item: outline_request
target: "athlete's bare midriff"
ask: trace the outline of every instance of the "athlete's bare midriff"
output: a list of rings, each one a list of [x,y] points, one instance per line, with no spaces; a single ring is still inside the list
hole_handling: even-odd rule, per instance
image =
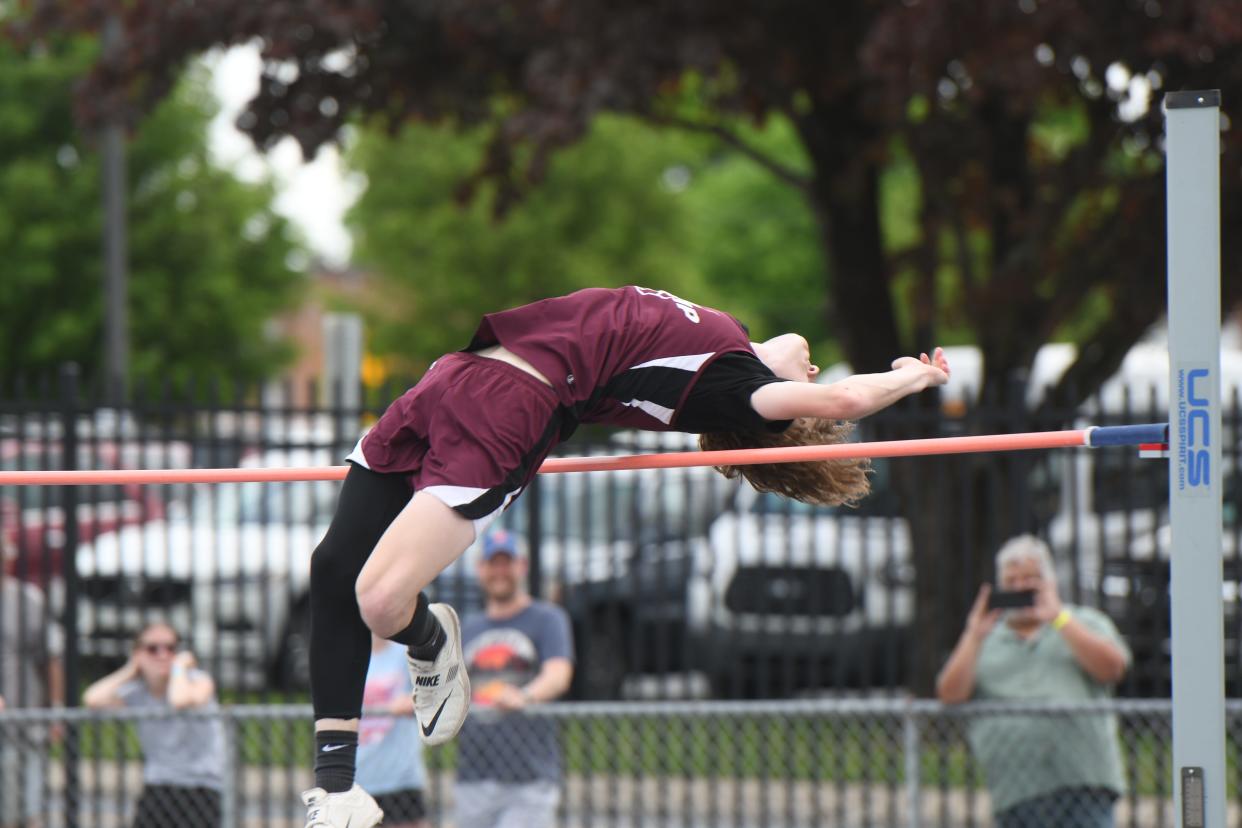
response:
[[[500,344],[474,351],[477,355],[505,362],[529,374],[548,386],[552,386],[551,382],[540,372],[526,360],[510,351]]]

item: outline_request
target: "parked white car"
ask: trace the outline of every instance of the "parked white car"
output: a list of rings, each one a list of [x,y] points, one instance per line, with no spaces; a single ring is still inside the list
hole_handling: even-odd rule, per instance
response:
[[[741,486],[732,507],[711,524],[704,563],[696,568],[689,589],[689,631],[698,662],[720,693],[770,693],[775,687],[841,685],[891,686],[900,683],[907,634],[913,618],[914,572],[909,528],[888,485],[885,462],[876,461],[872,495],[854,509],[811,506]]]

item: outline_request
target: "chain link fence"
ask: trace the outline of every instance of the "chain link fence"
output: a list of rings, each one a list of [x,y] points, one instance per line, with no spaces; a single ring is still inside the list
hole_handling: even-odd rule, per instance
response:
[[[559,804],[553,824],[564,826],[750,826],[770,828],[789,826],[1054,826],[1095,825],[1072,815],[1111,813],[1117,826],[1173,826],[1170,702],[1128,700],[1086,705],[972,704],[949,708],[930,701],[822,699],[790,702],[578,703],[545,706],[522,715],[553,733],[560,757]],[[149,825],[301,828],[305,816],[298,794],[311,784],[311,711],[305,706],[236,706],[194,713],[61,710],[0,711],[0,825],[97,828],[133,825],[141,800]],[[217,721],[224,731],[226,763],[220,788],[182,789],[144,786],[144,769],[136,722],[169,716],[195,716]],[[432,826],[456,826],[456,770],[462,758],[460,742],[424,752],[429,781],[423,793]],[[1242,701],[1228,704],[1228,825],[1242,820],[1239,797]],[[1119,796],[1092,778],[1108,759],[1085,752],[1083,734],[1099,730],[1114,736],[1123,776]],[[488,738],[491,725],[481,717],[473,724],[494,770],[504,776],[529,745]],[[1081,783],[1056,776],[1068,767],[1088,775]],[[998,803],[1009,809],[1000,820],[992,812]]]

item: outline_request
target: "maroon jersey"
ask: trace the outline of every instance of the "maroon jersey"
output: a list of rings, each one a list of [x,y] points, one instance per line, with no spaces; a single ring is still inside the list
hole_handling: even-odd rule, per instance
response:
[[[581,421],[655,430],[730,430],[781,429],[788,423],[766,423],[749,404],[754,388],[779,379],[753,354],[745,327],[726,313],[697,305],[663,291],[628,286],[620,289],[591,289],[484,316],[468,351],[500,344],[526,360],[549,380],[551,387],[506,362],[466,353],[448,355],[435,363],[420,382],[393,403],[348,458],[377,472],[407,474],[413,489],[431,493],[482,528],[521,491],[557,442],[568,437]]]
[[[608,424],[650,430],[671,430],[677,414],[701,372],[719,356],[731,352],[752,352],[745,327],[729,314],[684,300],[665,291],[632,286],[615,289],[591,288],[484,316],[468,350],[499,344],[530,363],[549,380],[561,404],[568,413],[567,431],[579,422]]]

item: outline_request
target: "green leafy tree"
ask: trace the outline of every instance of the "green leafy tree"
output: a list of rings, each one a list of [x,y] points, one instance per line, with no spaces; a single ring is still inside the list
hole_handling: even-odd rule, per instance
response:
[[[477,131],[458,138],[450,128],[412,125],[393,138],[376,131],[364,131],[350,155],[351,164],[366,176],[368,186],[349,216],[359,261],[381,274],[383,304],[372,303],[374,350],[406,359],[414,368],[467,343],[482,313],[585,287],[648,283],[708,302],[714,295],[700,278],[688,242],[690,226],[680,186],[668,183],[685,159],[703,154],[694,141],[661,134],[623,119],[603,118],[595,123],[588,137],[553,160],[542,185],[499,217],[494,214],[495,194],[489,182],[482,183],[478,195],[461,205],[457,195],[479,163],[487,137]]]
[[[243,183],[211,162],[205,140],[207,125],[216,110],[202,73],[190,75],[175,94],[153,110],[128,143],[129,300],[132,377],[140,383],[214,376],[245,380],[267,375],[287,356],[288,346],[263,337],[264,321],[293,301],[302,278],[287,263],[295,248],[285,221],[271,212],[272,187]],[[6,159],[0,177],[0,382],[46,374],[68,360],[80,364],[87,378],[101,369],[103,332],[102,219],[99,159],[90,137],[78,131],[72,113],[72,86],[95,54],[91,42],[58,42],[31,56],[20,55],[0,44],[0,151]]]
[[[812,343],[812,356],[821,366],[845,358],[835,332],[841,327],[829,295],[826,262],[813,210],[804,196],[747,155],[716,145],[685,169],[687,180],[684,203],[691,232],[693,262],[713,289],[728,297],[727,307],[746,307],[755,337],[764,338],[788,331],[804,333]],[[791,169],[806,169],[808,162],[792,126],[786,118],[772,117],[761,127],[741,127],[750,143],[762,147],[766,155]]]
[[[172,89],[189,55],[259,37],[267,61],[243,125],[262,148],[290,134],[311,154],[357,113],[399,126],[411,120],[485,128],[488,138],[473,182],[489,181],[493,208],[502,213],[542,181],[553,153],[580,140],[600,112],[620,112],[708,136],[757,162],[807,202],[820,246],[837,339],[858,369],[883,368],[894,354],[930,345],[942,317],[955,315],[984,347],[989,385],[1027,369],[1040,342],[1068,329],[1093,342],[1070,375],[1086,389],[1108,373],[1160,312],[1146,285],[1161,282],[1157,243],[1160,113],[1154,106],[1122,120],[1117,107],[1130,93],[1104,82],[1112,67],[1163,86],[1223,86],[1231,118],[1242,87],[1242,0],[1189,0],[1169,7],[1118,0],[1084,6],[1074,0],[927,0],[917,3],[748,4],[697,0],[531,4],[467,0],[450,4],[396,0],[249,3],[237,0],[188,3],[32,0],[14,33],[26,43],[59,31],[96,28],[110,16],[122,24],[124,45],[98,62],[79,104],[88,121],[143,112]],[[884,224],[884,176],[901,152],[918,172],[914,211],[919,232],[905,251],[891,248]],[[775,118],[788,122],[800,151],[793,163],[751,135],[745,125]],[[1047,141],[1067,112],[1079,125],[1070,140]],[[1225,132],[1225,163],[1236,167],[1242,132]],[[1232,217],[1242,185],[1227,175],[1223,206]],[[1242,266],[1231,243],[1223,260],[1229,274]],[[1106,318],[1081,313],[1107,301],[1112,311]]]
[[[482,312],[584,287],[638,282],[673,290],[701,302],[721,304],[744,320],[759,339],[792,330],[824,334],[812,343],[821,362],[841,358],[840,350],[821,325],[827,303],[821,251],[807,202],[745,156],[719,150],[712,141],[654,127],[632,118],[602,117],[580,143],[553,158],[543,184],[498,217],[489,183],[479,197],[460,203],[461,187],[478,167],[487,139],[479,130],[463,136],[444,126],[409,125],[394,138],[377,129],[363,130],[348,158],[369,183],[349,217],[357,260],[381,276],[382,301],[362,302],[372,321],[372,348],[419,366],[467,340]],[[779,154],[796,157],[799,149],[787,125],[775,123],[756,134]]]

